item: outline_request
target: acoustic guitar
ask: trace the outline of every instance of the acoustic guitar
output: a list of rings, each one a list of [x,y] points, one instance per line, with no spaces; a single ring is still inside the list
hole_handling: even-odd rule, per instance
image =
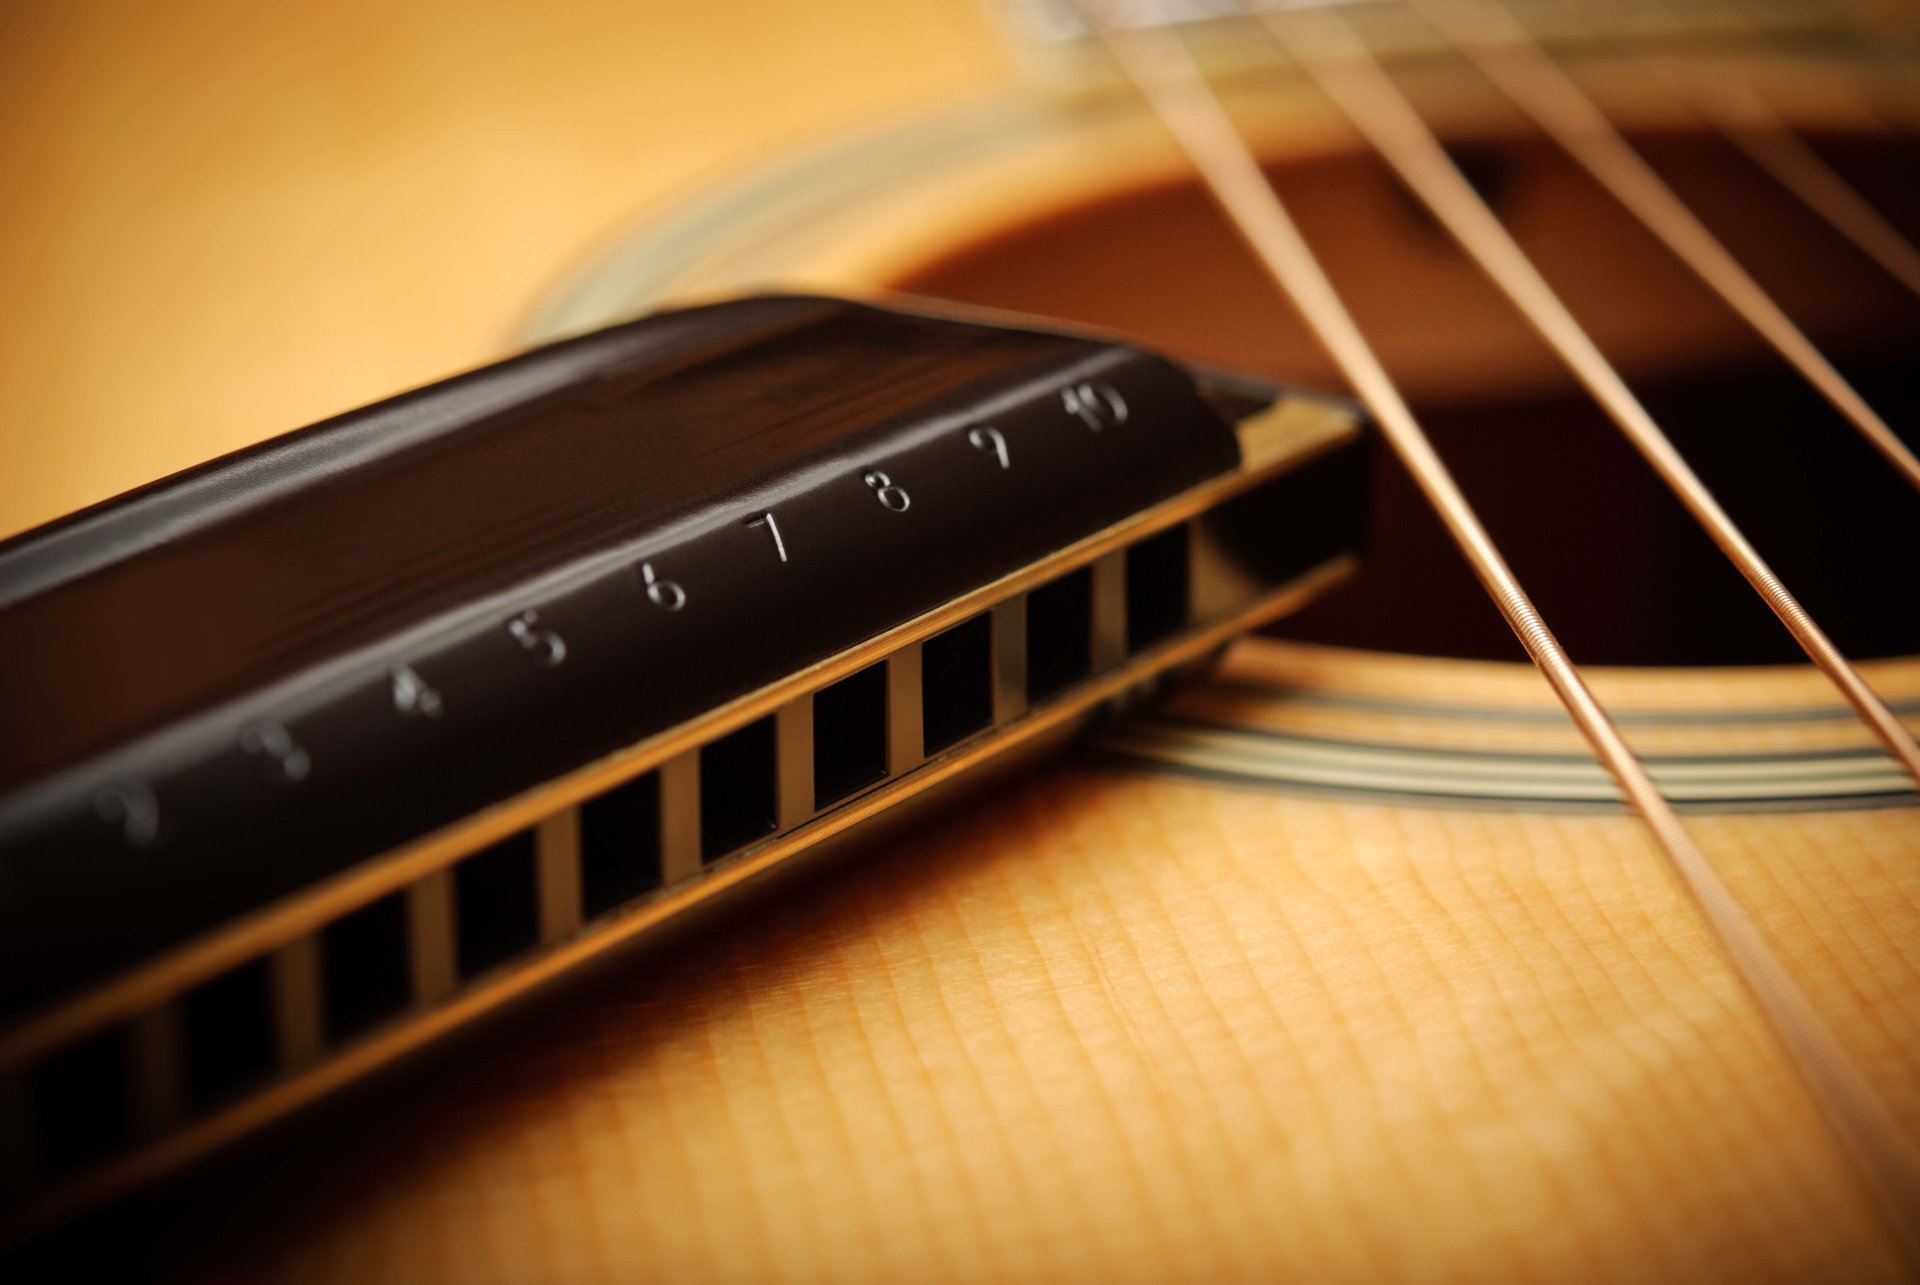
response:
[[[1919,94],[1910,14],[1812,4],[1504,7],[1426,0],[1408,6],[1012,5],[1027,80],[840,137],[664,207],[545,296],[503,362],[230,456],[0,545],[0,862],[6,1222],[23,1275],[104,1263],[237,1279],[1903,1279],[1915,1274],[1920,1121],[1919,612],[1899,585],[1917,521],[1912,345],[1920,330]],[[98,465],[68,507],[134,481]],[[22,457],[53,479],[58,450],[21,434]]]

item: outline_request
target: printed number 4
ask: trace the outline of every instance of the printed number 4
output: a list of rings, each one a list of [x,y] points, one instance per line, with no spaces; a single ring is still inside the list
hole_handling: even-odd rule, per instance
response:
[[[444,709],[441,695],[433,688],[410,666],[402,665],[391,672],[391,690],[393,702],[397,711],[407,717],[420,716],[430,719],[438,718]]]

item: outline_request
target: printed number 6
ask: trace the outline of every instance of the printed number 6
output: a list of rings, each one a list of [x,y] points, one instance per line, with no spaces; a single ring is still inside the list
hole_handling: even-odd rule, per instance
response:
[[[642,562],[640,569],[648,598],[657,606],[668,612],[677,612],[686,605],[687,596],[681,585],[674,580],[658,578],[650,563]]]
[[[896,512],[905,512],[910,506],[910,498],[904,489],[894,484],[886,472],[878,470],[872,470],[863,475],[865,484],[873,488],[880,503],[889,510]]]

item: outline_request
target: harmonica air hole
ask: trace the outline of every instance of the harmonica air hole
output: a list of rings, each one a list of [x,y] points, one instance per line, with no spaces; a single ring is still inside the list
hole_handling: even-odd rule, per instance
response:
[[[769,715],[701,748],[699,755],[701,852],[704,861],[712,861],[773,832],[777,825],[777,764],[775,719]]]
[[[404,893],[394,893],[356,909],[326,925],[320,935],[324,1027],[327,1041],[338,1045],[406,1009],[411,997],[408,927]]]
[[[587,801],[580,809],[581,881],[582,908],[587,919],[597,917],[662,886],[660,779],[658,773],[648,773]]]
[[[1038,588],[1027,596],[1026,637],[1027,697],[1035,704],[1050,698],[1090,676],[1092,669],[1092,576],[1089,568],[1080,568]]]
[[[263,958],[246,963],[187,991],[181,998],[179,1008],[185,1045],[185,1091],[188,1104],[197,1111],[210,1108],[270,1076],[277,1063],[269,962]]]
[[[990,727],[993,716],[993,660],[990,616],[983,612],[925,641],[921,653],[922,716],[924,753],[932,755]]]
[[[1183,523],[1132,545],[1126,552],[1126,636],[1128,652],[1138,652],[1185,629],[1190,615],[1191,584],[1189,527]]]
[[[55,1054],[35,1068],[31,1078],[39,1169],[56,1176],[75,1171],[120,1149],[133,1139],[133,1120],[127,1075],[131,1060],[127,1027],[115,1026]]]
[[[813,699],[813,801],[816,809],[824,809],[887,776],[887,685],[885,664],[879,662],[817,692]]]
[[[535,845],[533,831],[521,831],[466,858],[453,868],[456,958],[460,977],[471,978],[536,945],[539,935]]]

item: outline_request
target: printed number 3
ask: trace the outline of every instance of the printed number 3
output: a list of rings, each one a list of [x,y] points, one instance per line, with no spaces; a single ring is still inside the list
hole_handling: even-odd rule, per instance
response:
[[[276,722],[263,721],[250,724],[241,731],[239,742],[241,750],[248,755],[266,758],[285,781],[295,783],[304,780],[309,774],[311,762],[308,752],[296,742],[284,726]]]
[[[871,470],[866,473],[863,479],[866,485],[873,489],[879,502],[886,508],[895,512],[904,512],[909,509],[911,502],[910,497],[904,489],[894,484],[886,472],[878,470]]]

